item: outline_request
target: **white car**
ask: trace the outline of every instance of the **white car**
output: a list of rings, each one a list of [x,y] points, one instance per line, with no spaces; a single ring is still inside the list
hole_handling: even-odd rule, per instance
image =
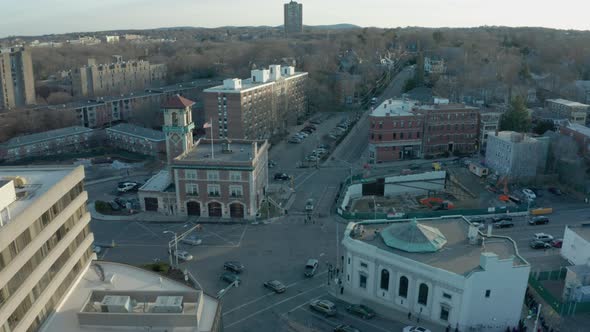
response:
[[[530,201],[537,199],[535,194],[532,190],[524,188],[522,191],[525,197]]]
[[[542,233],[538,233],[534,234],[534,240],[539,240],[545,242],[551,242],[554,238],[553,236],[548,234]]]
[[[178,252],[174,252],[174,256],[178,257],[181,260],[188,261],[193,259],[193,256],[189,253],[187,251],[181,250],[176,251]]]
[[[193,235],[194,236],[189,236],[184,238],[180,241],[181,243],[196,246],[202,244],[202,239],[199,238]]]
[[[140,185],[136,182],[128,181],[130,182],[122,182],[118,184],[117,190],[122,193],[128,192],[131,191],[135,189]]]
[[[431,332],[430,330],[422,327],[412,326],[406,326],[403,330],[403,332]]]

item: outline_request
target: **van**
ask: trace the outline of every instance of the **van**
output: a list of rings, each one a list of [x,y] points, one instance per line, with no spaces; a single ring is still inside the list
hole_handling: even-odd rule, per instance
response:
[[[305,266],[305,270],[304,275],[307,277],[313,277],[319,265],[319,261],[316,259],[309,259],[306,264]]]

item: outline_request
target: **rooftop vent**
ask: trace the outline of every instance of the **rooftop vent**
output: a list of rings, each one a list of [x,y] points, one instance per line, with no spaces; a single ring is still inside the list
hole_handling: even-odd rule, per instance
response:
[[[227,140],[226,142],[222,142],[221,144],[222,148],[222,153],[227,153],[225,154],[232,153],[231,146],[231,141]]]
[[[127,313],[131,311],[131,303],[130,296],[124,296],[106,295],[103,299],[101,303],[101,312],[123,313]]]
[[[154,305],[153,310],[154,313],[183,313],[183,296],[158,296]]]

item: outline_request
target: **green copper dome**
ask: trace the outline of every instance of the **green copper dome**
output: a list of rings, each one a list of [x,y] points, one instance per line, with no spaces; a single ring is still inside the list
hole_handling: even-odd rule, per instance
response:
[[[413,221],[393,224],[382,230],[380,234],[385,244],[392,248],[414,253],[425,252],[435,252],[442,248],[447,242],[447,240],[443,234],[436,228],[420,224],[414,219]]]

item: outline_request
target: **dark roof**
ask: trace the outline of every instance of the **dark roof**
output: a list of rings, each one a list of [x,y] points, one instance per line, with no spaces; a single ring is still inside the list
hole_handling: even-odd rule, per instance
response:
[[[179,95],[175,95],[166,101],[162,106],[162,108],[175,109],[183,109],[191,106],[196,103],[192,101]]]
[[[72,126],[70,127],[66,127],[28,135],[15,137],[1,144],[0,145],[1,146],[6,149],[19,147],[20,146],[24,146],[41,142],[74,135],[92,132],[94,130],[92,129],[80,126]]]
[[[157,141],[165,141],[165,134],[161,131],[154,130],[149,128],[142,127],[126,123],[121,123],[110,128],[107,128],[107,131],[115,131],[120,132],[124,134],[150,140]]]

